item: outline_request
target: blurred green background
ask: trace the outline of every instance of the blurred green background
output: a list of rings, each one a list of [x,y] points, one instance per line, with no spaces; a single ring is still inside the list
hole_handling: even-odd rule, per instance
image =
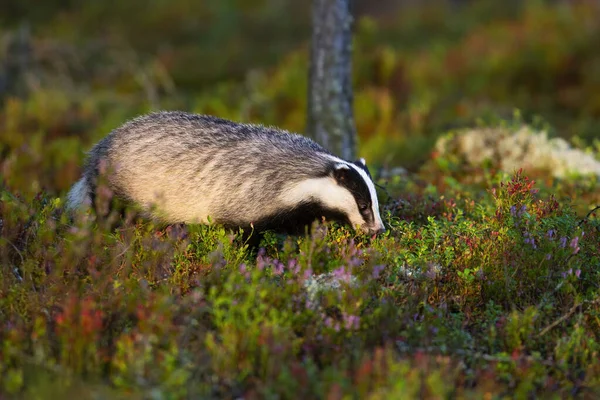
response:
[[[78,177],[85,152],[98,140],[128,118],[155,109],[181,109],[249,122],[259,122],[303,133],[305,127],[311,2],[287,0],[152,0],[102,1],[46,0],[3,1],[0,15],[0,169],[2,184],[27,198],[42,190],[61,196]],[[518,108],[526,121],[549,128],[550,134],[591,144],[600,137],[600,4],[596,1],[441,1],[355,0],[354,71],[355,114],[359,138],[359,153],[375,166],[402,166],[415,171],[428,158],[437,137],[450,130],[510,118]]]

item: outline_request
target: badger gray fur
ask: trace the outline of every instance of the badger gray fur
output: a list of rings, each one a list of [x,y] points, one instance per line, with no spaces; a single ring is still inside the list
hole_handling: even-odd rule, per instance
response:
[[[72,188],[68,195],[67,208],[74,209],[93,204],[97,179],[102,165],[106,165],[106,182],[118,198],[135,203],[167,223],[206,223],[210,221],[232,228],[253,226],[257,231],[302,232],[305,226],[322,217],[351,225],[368,234],[376,234],[385,231],[380,215],[376,191],[364,159],[354,162],[340,159],[307,137],[264,126],[238,123],[214,117],[180,112],[166,112],[162,111],[135,118],[113,131],[93,147],[84,168],[83,176]]]

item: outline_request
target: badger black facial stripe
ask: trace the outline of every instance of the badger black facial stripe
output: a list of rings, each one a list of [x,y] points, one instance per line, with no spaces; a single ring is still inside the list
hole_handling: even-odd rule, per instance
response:
[[[379,215],[379,211],[378,200],[374,185],[372,181],[365,171],[353,164],[351,166],[359,175],[367,189],[369,198],[369,202],[372,213],[374,219],[378,219]],[[375,222],[374,220],[369,222]]]
[[[367,170],[365,164],[365,170],[364,170],[353,165],[353,166],[361,175],[369,190],[371,198],[371,207],[372,211],[375,221],[374,221],[377,226],[384,227],[383,223],[380,216],[380,212],[379,208],[378,199],[374,184],[368,172],[368,168]]]
[[[352,167],[348,167],[348,170],[344,172],[346,175],[343,180],[342,180],[337,183],[346,188],[352,195],[357,203],[357,208],[358,206],[360,210],[360,204],[366,204],[369,206],[372,204],[373,200],[367,183],[357,168]]]

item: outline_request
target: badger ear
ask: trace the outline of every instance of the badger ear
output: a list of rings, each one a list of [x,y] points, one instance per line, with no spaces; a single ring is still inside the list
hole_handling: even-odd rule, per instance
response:
[[[347,164],[339,163],[334,165],[333,174],[333,176],[336,180],[339,183],[347,181],[348,175],[349,170],[350,172],[350,168]]]
[[[357,162],[363,165],[364,166],[366,166],[366,162],[365,158],[362,158],[361,156]]]

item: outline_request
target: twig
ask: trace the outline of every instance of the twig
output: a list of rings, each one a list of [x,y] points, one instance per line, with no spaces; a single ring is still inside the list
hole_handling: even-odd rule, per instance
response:
[[[587,213],[586,217],[581,220],[578,224],[578,226],[580,226],[585,222],[588,220],[588,219],[595,211],[600,210],[600,205],[599,205],[595,207]]]
[[[450,356],[469,357],[490,362],[516,362],[520,361],[540,363],[545,366],[550,367],[561,368],[556,363],[551,360],[541,358],[528,355],[521,355],[515,358],[508,355],[504,356],[487,354],[480,351],[464,349],[444,350],[440,347],[436,346],[431,346],[412,348],[409,347],[403,348],[397,345],[396,349],[400,352],[405,354],[412,353],[419,351],[430,354],[442,354]]]
[[[24,261],[24,258],[21,252],[10,240],[6,239],[5,239],[7,243],[11,245],[20,257],[21,258],[21,262],[23,265]]]
[[[585,304],[595,305],[594,304],[600,303],[600,298],[597,299],[592,301],[586,301],[576,304],[565,314],[542,330],[540,332],[537,337],[541,337],[551,330],[572,316],[577,310]]]

